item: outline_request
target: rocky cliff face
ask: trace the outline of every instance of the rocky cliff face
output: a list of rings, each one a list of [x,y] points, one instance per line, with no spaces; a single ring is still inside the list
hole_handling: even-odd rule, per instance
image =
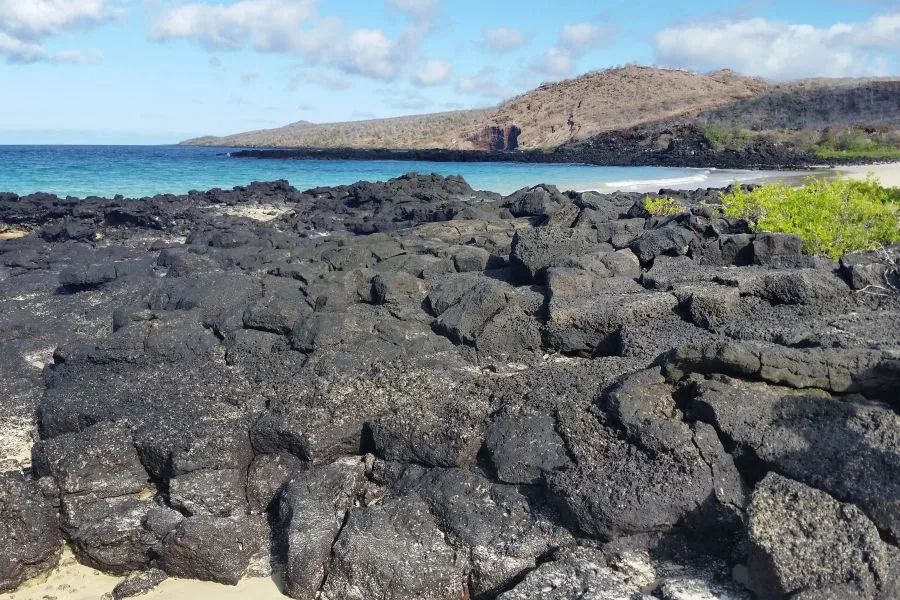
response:
[[[736,103],[721,109],[704,112],[698,119],[698,123],[723,122],[756,130],[776,129],[821,129],[845,125],[900,126],[900,80],[858,80],[814,81],[780,85],[752,99]]]
[[[54,564],[62,536],[84,563],[115,573],[146,570],[148,582],[167,574],[229,583],[275,572],[292,598],[424,599],[625,598],[897,598],[900,568],[900,299],[896,249],[847,256],[840,265],[803,255],[794,236],[753,232],[715,212],[716,190],[677,194],[685,210],[665,217],[649,215],[637,194],[562,193],[549,185],[501,196],[473,191],[462,179],[410,175],[393,181],[297,191],[284,182],[140,200],[0,195],[0,221],[8,230],[0,245],[0,397],[6,442],[18,439],[32,459],[7,460],[0,481],[0,586],[6,591]],[[266,222],[242,215],[268,213]]]
[[[518,149],[518,137],[521,133],[521,129],[514,125],[508,127],[488,126],[469,136],[468,140],[476,150],[495,151],[512,151]]]

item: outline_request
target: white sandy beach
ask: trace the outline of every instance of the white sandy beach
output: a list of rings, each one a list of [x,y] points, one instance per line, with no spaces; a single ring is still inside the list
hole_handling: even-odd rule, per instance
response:
[[[883,186],[890,187],[900,187],[900,161],[894,163],[843,167],[839,169],[842,174],[853,179],[864,179],[870,173],[874,174],[880,181]]]
[[[0,594],[0,598],[12,600],[104,600],[112,597],[112,590],[123,578],[109,575],[78,563],[69,549],[66,549],[58,566],[44,579],[28,582],[17,591],[7,594]],[[283,600],[287,597],[281,594],[271,578],[245,578],[236,587],[201,581],[169,578],[153,590],[139,598],[149,600],[231,600]]]

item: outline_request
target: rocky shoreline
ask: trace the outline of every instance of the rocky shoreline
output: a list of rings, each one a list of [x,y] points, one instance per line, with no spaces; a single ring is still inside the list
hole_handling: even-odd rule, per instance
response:
[[[252,148],[231,152],[230,156],[237,158],[312,160],[383,160],[449,162],[499,162],[568,164],[575,163],[605,166],[646,166],[737,169],[800,169],[870,164],[879,161],[868,158],[836,158],[822,159],[790,144],[759,140],[749,143],[743,150],[716,149],[697,127],[689,124],[654,124],[627,130],[605,133],[584,141],[572,142],[549,151],[522,149],[512,151],[488,150],[427,149],[311,148]]]
[[[563,193],[541,185],[506,196],[473,190],[459,177],[410,175],[390,181],[299,191],[282,182],[137,200],[0,194],[0,390],[5,458],[0,476],[0,591],[11,590],[55,565],[64,540],[83,564],[128,577],[113,596],[140,594],[170,575],[233,584],[246,577],[276,577],[286,595],[303,599],[601,599],[900,598],[900,248],[850,255],[837,264],[803,255],[797,237],[755,233],[716,214],[717,191],[666,192],[686,205],[682,213],[658,218],[647,213],[638,194]],[[31,459],[12,460],[31,438]]]

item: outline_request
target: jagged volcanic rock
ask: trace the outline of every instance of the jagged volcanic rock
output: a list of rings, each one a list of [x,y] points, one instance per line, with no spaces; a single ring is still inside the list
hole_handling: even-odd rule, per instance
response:
[[[53,565],[64,537],[82,562],[112,573],[143,571],[129,586],[143,590],[167,574],[223,582],[274,572],[292,597],[367,598],[655,598],[894,597],[900,528],[900,312],[895,249],[844,256],[840,264],[805,256],[794,236],[751,232],[698,201],[714,202],[717,191],[673,192],[686,209],[665,219],[647,215],[638,194],[563,193],[546,184],[505,196],[472,190],[461,178],[414,174],[390,181],[299,191],[282,182],[143,199],[0,195],[0,223],[28,234],[0,241],[0,421],[3,425],[0,523],[8,548],[0,562],[0,587],[10,589]]]

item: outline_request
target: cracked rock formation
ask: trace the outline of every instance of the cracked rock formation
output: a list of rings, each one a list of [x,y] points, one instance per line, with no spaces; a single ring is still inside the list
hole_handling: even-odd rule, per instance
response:
[[[29,232],[24,237],[0,240],[0,451],[1,591],[9,591],[54,566],[64,538],[81,562],[110,573],[131,574],[116,593],[122,598],[175,576],[233,584],[245,577],[275,576],[285,594],[298,599],[608,599],[895,598],[900,596],[900,296],[896,283],[900,248],[847,255],[838,264],[804,255],[797,237],[751,231],[711,209],[718,191],[673,192],[686,210],[664,218],[647,214],[639,194],[564,193],[546,184],[505,196],[472,190],[461,178],[411,174],[391,181],[298,191],[284,182],[140,199],[0,195],[0,224]],[[276,216],[264,222],[241,216],[259,207]]]

